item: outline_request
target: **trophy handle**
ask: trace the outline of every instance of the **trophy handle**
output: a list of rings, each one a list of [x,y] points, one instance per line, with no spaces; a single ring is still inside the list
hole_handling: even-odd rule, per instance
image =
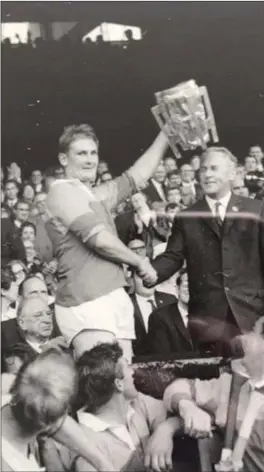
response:
[[[206,111],[207,117],[207,119],[206,117],[208,129],[211,133],[213,143],[214,142],[218,142],[219,140],[218,134],[217,132],[216,125],[214,117],[210,100],[206,86],[200,86],[199,89],[204,103],[204,107]]]
[[[158,105],[151,108],[152,113],[156,120],[160,128],[167,136],[169,143],[170,146],[176,158],[179,159],[182,157],[180,152],[177,146],[176,137],[172,135],[169,134],[166,130],[167,125],[170,120],[170,117],[168,117],[168,122],[166,122],[164,118],[164,114],[165,110],[161,112],[161,105]]]

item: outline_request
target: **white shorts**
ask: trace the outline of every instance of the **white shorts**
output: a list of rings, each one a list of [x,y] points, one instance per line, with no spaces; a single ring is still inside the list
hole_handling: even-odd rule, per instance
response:
[[[108,294],[91,301],[85,302],[77,306],[65,307],[55,304],[55,310],[56,320],[60,330],[66,341],[70,345],[74,337],[82,331],[87,330],[97,330],[108,331],[112,333],[119,339],[135,339],[134,314],[134,308],[132,303],[124,288],[120,288]]]

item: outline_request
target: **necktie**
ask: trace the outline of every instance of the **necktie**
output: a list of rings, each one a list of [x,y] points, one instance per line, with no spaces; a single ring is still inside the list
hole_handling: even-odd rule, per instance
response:
[[[215,204],[215,215],[216,221],[219,227],[222,227],[223,223],[222,218],[221,220],[221,215],[219,210],[221,206],[221,204],[218,200]]]
[[[153,300],[154,299],[150,299],[146,301],[148,301],[148,302],[151,306],[151,310],[153,311],[157,308]]]

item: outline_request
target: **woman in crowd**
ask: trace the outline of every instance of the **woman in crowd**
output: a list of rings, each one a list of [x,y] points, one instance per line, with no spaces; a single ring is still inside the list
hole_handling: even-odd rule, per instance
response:
[[[27,275],[28,271],[26,265],[20,260],[11,260],[7,265],[11,270],[16,282],[18,286],[24,281]]]

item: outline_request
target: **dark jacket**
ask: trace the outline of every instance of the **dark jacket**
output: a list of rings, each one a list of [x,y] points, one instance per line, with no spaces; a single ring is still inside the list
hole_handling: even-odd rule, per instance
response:
[[[148,340],[149,354],[156,354],[161,355],[173,353],[183,353],[193,351],[193,347],[191,337],[188,330],[185,326],[178,308],[178,302],[161,307],[156,310],[150,315],[148,325]]]
[[[148,338],[143,319],[135,294],[131,294],[130,297],[132,302],[134,306],[134,312],[135,328],[136,338],[133,342],[133,347],[134,355],[138,356],[145,355],[149,353],[148,344]],[[171,304],[175,303],[176,297],[172,295],[163,292],[155,291],[155,299],[157,307],[165,306]]]
[[[169,239],[166,252],[156,258],[153,264],[158,273],[159,283],[167,279],[180,269],[186,258],[190,292],[189,313],[189,327],[195,335],[199,341],[213,341],[216,333],[222,332],[229,307],[241,331],[246,332],[252,329],[253,325],[264,312],[264,204],[260,201],[254,200],[239,196],[232,195],[228,205],[227,212],[223,226],[220,228],[204,198],[177,216],[172,229],[172,233]]]

